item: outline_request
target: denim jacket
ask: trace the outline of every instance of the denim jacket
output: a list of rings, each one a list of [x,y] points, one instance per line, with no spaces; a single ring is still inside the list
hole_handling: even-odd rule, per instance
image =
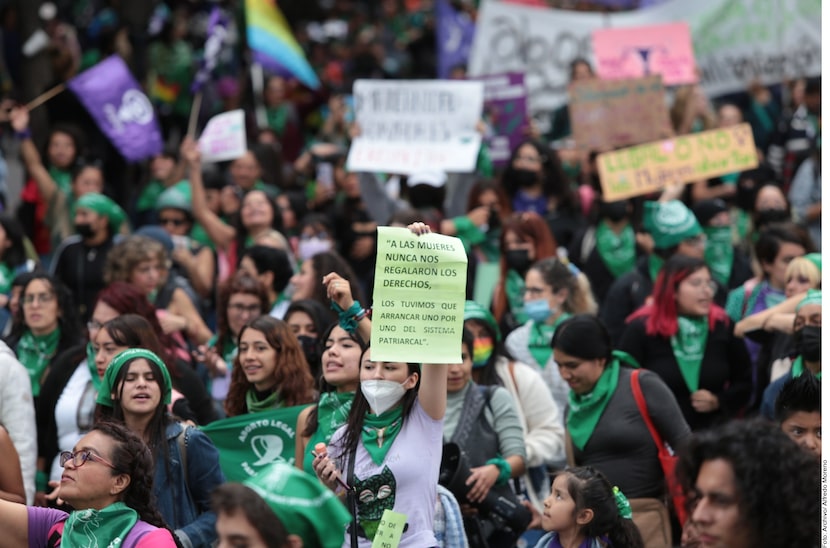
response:
[[[187,480],[183,477],[182,460],[178,445],[177,438],[183,427],[179,422],[173,422],[166,428],[167,448],[169,459],[165,461],[164,451],[159,450],[156,458],[153,490],[157,500],[157,506],[162,516],[186,548],[209,547],[217,538],[215,531],[216,514],[210,510],[210,494],[218,486],[225,482],[225,477],[219,466],[219,453],[208,437],[196,428],[189,428],[185,437],[186,452]],[[188,497],[188,485],[191,491]]]

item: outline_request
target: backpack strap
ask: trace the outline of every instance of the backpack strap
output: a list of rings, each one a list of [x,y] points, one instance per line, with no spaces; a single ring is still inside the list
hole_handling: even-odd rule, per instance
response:
[[[741,312],[740,316],[742,318],[746,317],[746,313],[748,309],[750,300],[753,292],[759,283],[758,278],[752,278],[746,281],[743,286],[744,290]]]
[[[195,506],[189,484],[189,480],[187,460],[187,448],[188,434],[191,427],[189,424],[180,423],[182,428],[177,436],[176,440],[179,451],[183,477],[188,498],[194,508]]]
[[[639,377],[641,370],[638,369],[631,372],[631,387],[633,395],[643,419],[658,449],[658,452],[663,449],[663,442],[652,421],[648,413],[646,401],[642,392]]]

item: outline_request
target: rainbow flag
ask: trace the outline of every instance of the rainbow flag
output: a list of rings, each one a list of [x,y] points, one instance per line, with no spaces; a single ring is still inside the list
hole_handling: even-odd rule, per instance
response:
[[[254,55],[254,59],[268,69],[283,73],[287,72],[297,78],[308,87],[315,89],[320,86],[319,80],[306,59],[304,53],[295,39],[287,22],[276,4],[276,0],[245,0],[245,6],[248,44]]]

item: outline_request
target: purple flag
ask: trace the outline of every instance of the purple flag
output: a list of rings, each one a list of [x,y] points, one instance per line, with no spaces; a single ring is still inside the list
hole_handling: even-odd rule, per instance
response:
[[[210,80],[212,72],[216,67],[220,53],[228,34],[227,27],[228,22],[222,11],[218,6],[214,6],[211,12],[208,25],[203,57],[198,70],[191,86],[191,91],[194,95],[202,90],[205,84]]]
[[[527,112],[527,92],[523,73],[506,73],[499,75],[492,75],[475,78],[484,82],[484,105],[482,117],[487,129],[485,135],[485,139],[492,162],[498,168],[503,167],[509,159],[512,152],[522,140],[527,138],[526,131],[529,124]]]
[[[160,153],[163,147],[161,134],[151,102],[142,91],[123,60],[116,55],[112,55],[68,82],[68,86],[76,95],[88,111],[102,131],[125,158],[130,161],[139,161]]]
[[[451,70],[454,66],[462,65],[466,67],[475,31],[475,25],[467,13],[457,11],[450,5],[448,0],[438,0],[436,4],[437,16],[437,27],[436,31],[438,58],[438,77],[442,79],[448,78]]]

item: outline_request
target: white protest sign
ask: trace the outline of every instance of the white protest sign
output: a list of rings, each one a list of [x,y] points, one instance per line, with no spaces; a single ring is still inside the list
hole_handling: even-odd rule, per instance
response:
[[[357,80],[353,87],[355,118],[361,133],[351,144],[347,164],[350,170],[407,174],[423,170],[442,170],[450,172],[473,172],[481,143],[481,136],[475,129],[481,117],[483,102],[483,82],[430,80],[415,81],[395,80]]]
[[[239,109],[216,115],[209,120],[199,139],[199,149],[201,153],[203,162],[218,162],[236,159],[244,155],[247,149],[247,142],[245,128],[244,111]]]
[[[684,21],[689,24],[697,66],[701,73],[700,83],[710,96],[744,90],[754,79],[766,84],[778,83],[784,79],[821,74],[821,0],[781,1],[753,0],[669,0],[660,5],[630,12],[609,14],[587,13],[529,7],[492,1],[484,2],[477,21],[477,29],[468,67],[471,76],[525,71],[531,112],[551,110],[566,102],[570,62],[578,57],[593,61],[591,33],[601,28],[634,27]]]

